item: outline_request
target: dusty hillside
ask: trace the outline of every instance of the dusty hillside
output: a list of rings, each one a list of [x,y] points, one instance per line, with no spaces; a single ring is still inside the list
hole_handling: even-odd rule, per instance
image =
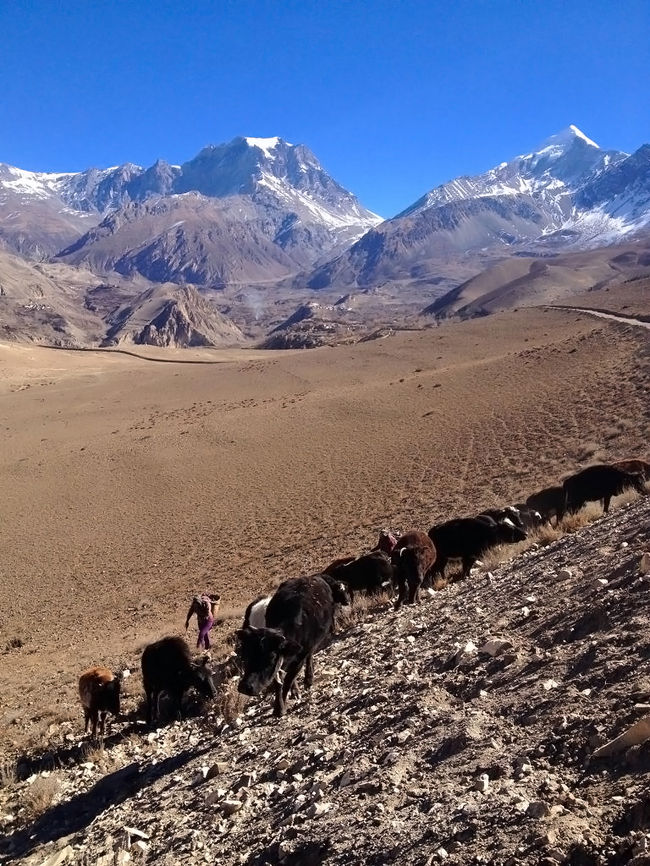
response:
[[[643,499],[544,549],[527,553],[493,572],[477,571],[414,608],[381,607],[342,630],[331,646],[318,655],[312,695],[292,704],[285,720],[272,719],[268,699],[230,702],[229,724],[214,710],[209,717],[149,733],[141,727],[127,739],[113,738],[104,756],[91,754],[85,763],[41,774],[37,763],[29,780],[9,786],[0,800],[10,834],[0,846],[1,855],[26,863],[144,863],[295,864],[510,864],[643,864],[648,862],[650,727],[602,758],[595,750],[648,716],[650,691],[647,599],[650,577],[639,570],[641,556],[650,546],[650,505]],[[26,814],[45,801],[45,809],[35,822],[22,829]]]
[[[223,593],[225,607],[240,609],[259,590],[288,576],[313,571],[339,554],[365,549],[381,526],[426,528],[437,520],[517,498],[594,459],[642,454],[648,447],[648,332],[562,311],[522,311],[351,346],[294,353],[216,352],[172,353],[147,348],[153,358],[217,360],[207,364],[159,363],[116,354],[74,353],[9,345],[0,350],[0,422],[2,426],[0,522],[4,531],[0,568],[0,648],[22,640],[22,648],[2,650],[3,686],[0,738],[5,749],[22,748],[29,739],[40,742],[52,720],[78,717],[76,682],[80,667],[93,662],[121,663],[149,639],[182,626],[190,593],[207,585]],[[56,692],[39,687],[54,675]]]
[[[445,317],[455,315],[465,318],[518,307],[554,303],[573,303],[572,298],[593,291],[605,291],[615,297],[619,289],[626,292],[626,281],[649,275],[650,267],[649,241],[645,238],[633,242],[587,251],[533,257],[517,256],[504,260],[486,269],[436,300],[424,310],[425,314]]]

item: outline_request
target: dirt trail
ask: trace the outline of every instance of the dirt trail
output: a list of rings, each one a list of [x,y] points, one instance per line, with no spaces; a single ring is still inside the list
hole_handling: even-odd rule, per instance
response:
[[[570,306],[551,306],[550,309],[561,310],[566,310],[584,313],[597,317],[611,320],[623,324],[638,326],[650,330],[650,320],[644,320],[639,317],[629,317],[615,312],[596,309],[583,308]]]

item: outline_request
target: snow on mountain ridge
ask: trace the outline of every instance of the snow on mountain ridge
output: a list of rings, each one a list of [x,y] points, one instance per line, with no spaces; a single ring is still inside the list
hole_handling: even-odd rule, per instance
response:
[[[277,137],[266,138],[244,137],[244,139],[250,147],[256,147],[262,150],[266,156],[272,159],[275,157],[272,151],[274,151],[282,140],[281,138],[276,136]],[[294,146],[287,142],[284,143],[290,146]]]
[[[538,152],[550,146],[563,146],[572,144],[577,138],[583,141],[588,145],[600,150],[598,144],[588,137],[574,124],[570,124],[569,126],[548,138],[541,144],[537,150]]]
[[[564,209],[559,202],[559,197],[569,194],[612,162],[624,158],[626,154],[616,151],[604,151],[573,124],[544,141],[538,150],[514,157],[511,161],[502,163],[480,175],[456,178],[433,189],[396,217],[415,216],[430,208],[477,198],[526,195],[543,201],[554,212],[554,219],[563,217]]]

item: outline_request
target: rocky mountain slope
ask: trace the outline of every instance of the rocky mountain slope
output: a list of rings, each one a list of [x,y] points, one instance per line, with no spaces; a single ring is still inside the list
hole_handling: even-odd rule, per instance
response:
[[[39,343],[60,347],[84,348],[130,342],[174,347],[238,345],[244,341],[244,334],[230,319],[220,313],[216,306],[190,286],[183,287],[170,283],[152,285],[143,280],[125,281],[117,277],[106,282],[86,268],[77,268],[62,264],[34,263],[7,253],[0,252],[0,339]]]
[[[234,281],[257,281],[286,275],[348,245],[380,220],[330,177],[307,146],[290,144],[279,138],[238,138],[227,144],[208,147],[180,167],[159,161],[147,169],[129,163],[113,168],[64,174],[35,173],[0,164],[0,245],[33,259],[58,255],[60,261],[91,266],[96,272],[117,271],[124,274],[137,273],[156,281],[187,281],[211,285]]]
[[[604,151],[573,125],[546,140],[537,150],[501,164],[479,176],[457,178],[432,190],[398,215],[372,229],[346,252],[317,268],[307,281],[311,287],[366,285],[386,280],[448,276],[463,261],[479,270],[493,260],[511,255],[596,247],[629,237],[650,224],[650,148],[644,144],[632,156],[616,150]]]
[[[208,716],[151,731],[138,724],[109,738],[106,753],[79,752],[73,722],[50,735],[61,743],[46,759],[28,758],[17,768],[23,780],[7,785],[0,795],[3,860],[31,864],[96,863],[108,866],[127,863],[312,864],[530,864],[646,864],[650,842],[650,690],[647,598],[650,587],[645,554],[650,546],[650,505],[645,498],[543,548],[530,550],[490,572],[484,567],[415,606],[396,612],[386,605],[344,621],[332,645],[317,656],[313,692],[292,703],[286,719],[274,720],[267,700],[245,702],[230,688]]]

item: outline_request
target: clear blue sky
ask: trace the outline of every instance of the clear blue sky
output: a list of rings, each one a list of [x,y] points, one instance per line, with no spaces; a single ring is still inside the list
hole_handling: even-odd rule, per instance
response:
[[[386,217],[397,212],[435,185],[458,175],[477,173],[530,148],[572,122],[602,146],[631,150],[650,140],[650,0],[367,0],[155,0],[84,0],[0,0],[0,160],[32,170],[65,171],[130,161],[149,166],[158,156],[178,164],[192,157],[205,144],[227,141],[238,135],[273,136],[310,146],[330,173],[371,208]]]

